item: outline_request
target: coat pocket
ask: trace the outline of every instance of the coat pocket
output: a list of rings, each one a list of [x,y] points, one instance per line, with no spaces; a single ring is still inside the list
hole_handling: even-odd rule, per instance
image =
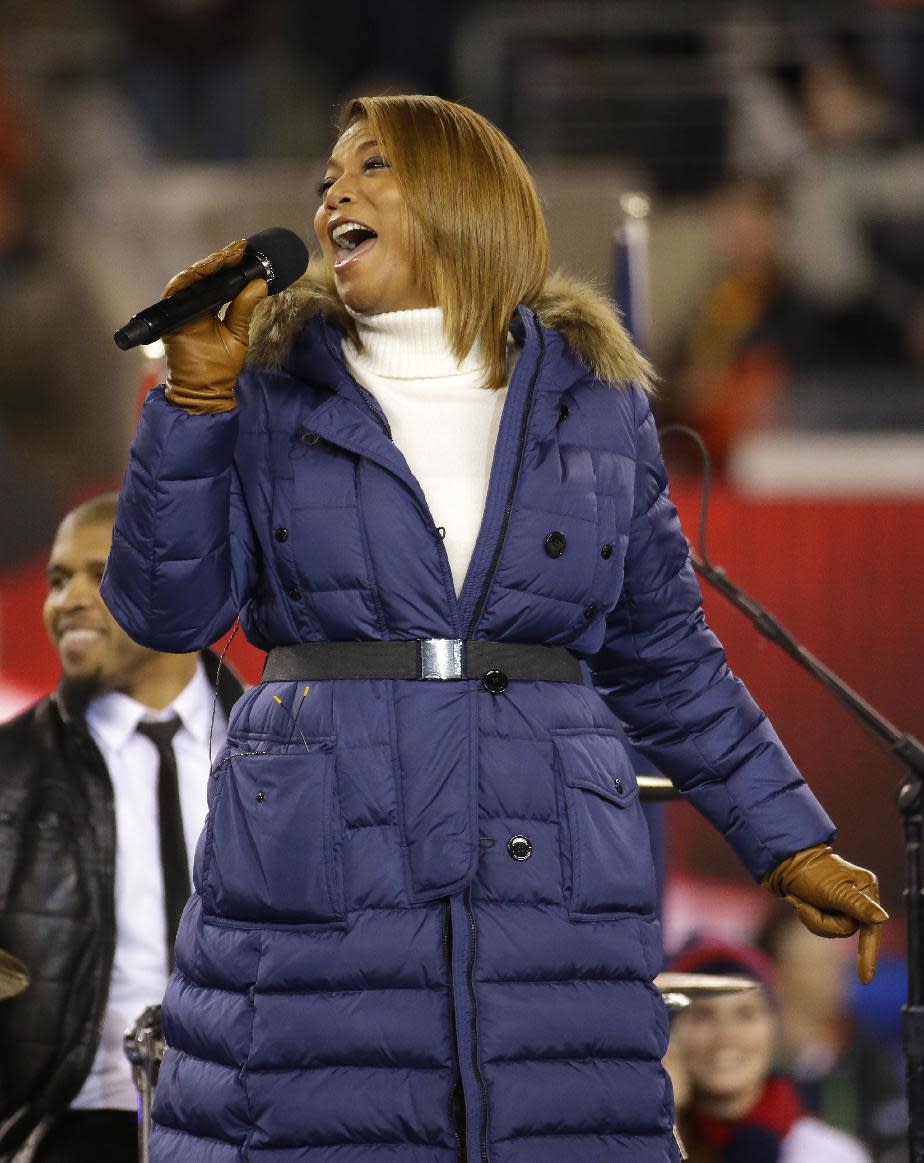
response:
[[[345,914],[342,868],[340,812],[335,788],[333,737],[307,740],[308,748],[288,752],[231,755],[213,776],[218,781],[206,826],[201,893],[205,913],[237,920],[301,924],[341,922]]]
[[[656,879],[646,820],[640,803],[637,780],[619,736],[613,731],[580,729],[552,733],[567,819],[567,836],[563,838],[566,888],[569,892],[569,914],[576,919],[598,919],[603,915],[629,912],[650,913],[656,908]]]

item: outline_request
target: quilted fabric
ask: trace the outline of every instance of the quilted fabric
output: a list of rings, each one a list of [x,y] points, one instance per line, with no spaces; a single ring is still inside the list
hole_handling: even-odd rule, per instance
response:
[[[193,417],[150,394],[132,450],[102,594],[118,621],[138,640],[163,651],[193,650],[226,632],[239,612],[248,638],[264,648],[301,641],[453,637],[567,645],[587,662],[594,685],[518,681],[496,696],[476,682],[338,681],[263,684],[245,693],[232,715],[227,744],[212,773],[208,821],[197,851],[194,895],[186,909],[163,1013],[168,1049],[157,1090],[152,1159],[201,1163],[612,1163],[674,1160],[670,1086],[660,1064],[667,1037],[666,1013],[651,980],[661,966],[653,871],[636,781],[618,727],[723,831],[755,879],[792,851],[832,838],[833,829],[703,621],[700,595],[667,488],[651,412],[641,390],[596,381],[557,334],[520,309],[522,352],[506,399],[480,535],[458,600],[438,529],[374,399],[349,377],[340,359],[339,334],[318,315],[307,324],[281,370],[248,370],[238,385],[239,410]],[[529,839],[529,858],[513,860],[508,844],[515,834]],[[550,531],[565,535],[559,557],[546,549]]]

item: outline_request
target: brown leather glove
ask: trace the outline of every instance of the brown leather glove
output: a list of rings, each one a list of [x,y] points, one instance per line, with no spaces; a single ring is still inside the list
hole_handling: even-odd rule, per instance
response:
[[[764,887],[786,899],[802,922],[811,932],[824,937],[846,937],[860,931],[857,964],[859,980],[868,985],[875,973],[881,934],[880,926],[889,916],[879,903],[878,880],[874,873],[851,864],[838,857],[828,845],[820,844],[796,853],[782,861],[761,882]]]
[[[166,399],[193,414],[217,413],[235,408],[234,387],[248,350],[250,321],[256,306],[267,295],[267,282],[262,279],[253,279],[230,304],[223,320],[217,314],[201,316],[164,337],[167,363]],[[163,298],[174,294],[200,279],[224,268],[238,265],[243,257],[246,241],[242,239],[196,263],[173,278],[165,288]]]

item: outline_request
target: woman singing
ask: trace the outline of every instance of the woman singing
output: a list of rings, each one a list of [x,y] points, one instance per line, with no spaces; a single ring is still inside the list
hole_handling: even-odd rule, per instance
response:
[[[661,964],[653,866],[636,780],[619,729],[724,833],[753,877],[789,897],[815,929],[860,936],[861,975],[872,976],[880,920],[875,877],[830,852],[834,829],[703,621],[701,598],[666,482],[647,394],[649,371],[606,302],[581,284],[548,275],[548,240],[535,188],[519,156],[497,128],[470,110],[430,96],[361,98],[348,105],[322,183],[314,222],[322,257],[292,290],[261,304],[265,283],[250,283],[222,318],[204,317],[169,336],[167,385],[149,394],[133,446],[102,593],[131,636],[159,650],[193,651],[225,633],[239,615],[248,638],[269,653],[263,681],[239,701],[211,777],[210,808],[163,1011],[167,1043],[154,1112],[153,1159],[193,1163],[651,1163],[676,1159],[671,1091],[661,1064],[669,1023],[653,979]],[[171,291],[242,257],[240,242],[178,276]]]

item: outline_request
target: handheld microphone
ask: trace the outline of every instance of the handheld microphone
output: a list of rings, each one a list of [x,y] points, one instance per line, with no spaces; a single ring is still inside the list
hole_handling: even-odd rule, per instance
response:
[[[309,262],[308,251],[302,239],[292,231],[281,227],[272,227],[249,237],[243,258],[238,266],[224,269],[200,279],[190,286],[134,315],[114,336],[115,344],[123,350],[150,343],[201,315],[213,312],[234,298],[252,279],[259,278],[266,279],[270,296],[286,288],[303,274]]]

